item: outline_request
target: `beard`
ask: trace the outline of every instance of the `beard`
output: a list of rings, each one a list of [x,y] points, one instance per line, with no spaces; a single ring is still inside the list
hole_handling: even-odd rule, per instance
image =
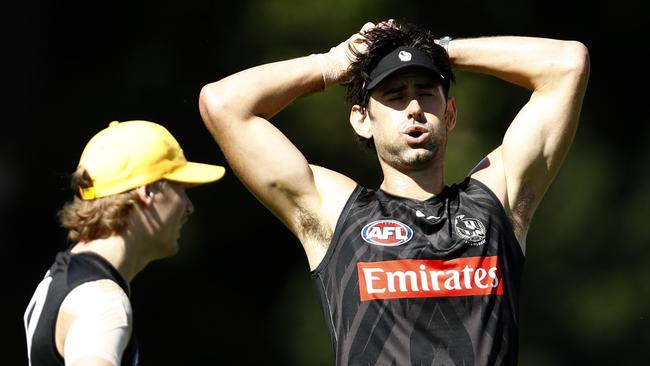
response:
[[[417,147],[412,147],[402,142],[395,141],[380,146],[376,146],[378,156],[383,161],[389,165],[401,171],[408,171],[421,170],[431,168],[436,161],[443,158],[446,144],[446,136],[441,136],[437,135],[425,143]]]

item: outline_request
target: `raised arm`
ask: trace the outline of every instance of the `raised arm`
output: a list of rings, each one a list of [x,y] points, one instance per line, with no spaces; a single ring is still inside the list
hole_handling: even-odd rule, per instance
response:
[[[351,60],[347,48],[357,46],[360,35],[356,34],[327,53],[266,64],[245,70],[203,87],[200,96],[200,111],[204,122],[223,152],[232,169],[248,189],[288,227],[301,240],[312,269],[317,265],[324,254],[342,208],[355,185],[353,181],[335,172],[314,166],[310,166],[301,152],[269,120],[296,98],[321,90],[342,80]]]
[[[587,48],[579,42],[537,38],[504,36],[453,40],[449,45],[449,53],[456,69],[489,74],[531,90],[531,97],[514,119],[506,131],[501,145],[476,167],[471,176],[486,183],[500,198],[513,222],[515,232],[524,250],[527,230],[534,212],[557,173],[572,143],[578,123],[589,74],[589,58]]]

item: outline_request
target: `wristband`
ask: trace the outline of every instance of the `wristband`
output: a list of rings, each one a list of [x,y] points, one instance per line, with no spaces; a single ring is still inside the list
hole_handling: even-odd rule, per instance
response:
[[[444,48],[447,53],[448,53],[448,50],[449,44],[452,39],[450,36],[445,36],[438,39],[437,44]]]

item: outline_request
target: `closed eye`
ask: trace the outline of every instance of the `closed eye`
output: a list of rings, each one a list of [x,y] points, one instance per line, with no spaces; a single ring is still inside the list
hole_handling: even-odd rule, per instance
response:
[[[417,90],[417,94],[420,96],[435,96],[436,94],[436,89],[434,88],[427,88],[425,89],[419,89]]]
[[[401,94],[395,94],[393,95],[387,96],[387,100],[390,101],[397,101],[403,98]]]
[[[401,99],[403,94],[407,87],[403,86],[399,86],[399,87],[390,88],[384,91],[382,94],[384,98],[390,101],[397,100]]]

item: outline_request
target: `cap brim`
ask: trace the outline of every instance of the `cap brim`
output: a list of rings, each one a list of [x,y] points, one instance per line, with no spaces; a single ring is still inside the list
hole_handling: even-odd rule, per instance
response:
[[[444,81],[444,78],[438,69],[429,63],[411,62],[412,63],[398,65],[392,68],[387,70],[373,78],[365,87],[366,90],[370,90],[376,87],[380,83],[388,77],[398,71],[408,68],[419,68],[424,69],[429,71],[440,79]]]
[[[222,178],[225,173],[225,168],[221,166],[201,163],[187,162],[187,164],[171,173],[165,175],[163,178],[172,181],[191,184],[203,184],[216,181]]]
[[[389,76],[398,71],[407,68],[422,68],[429,71],[436,76],[446,82],[444,77],[428,53],[416,47],[404,46],[395,49],[381,58],[379,61],[369,73],[369,79],[365,89],[370,90],[376,87]]]

